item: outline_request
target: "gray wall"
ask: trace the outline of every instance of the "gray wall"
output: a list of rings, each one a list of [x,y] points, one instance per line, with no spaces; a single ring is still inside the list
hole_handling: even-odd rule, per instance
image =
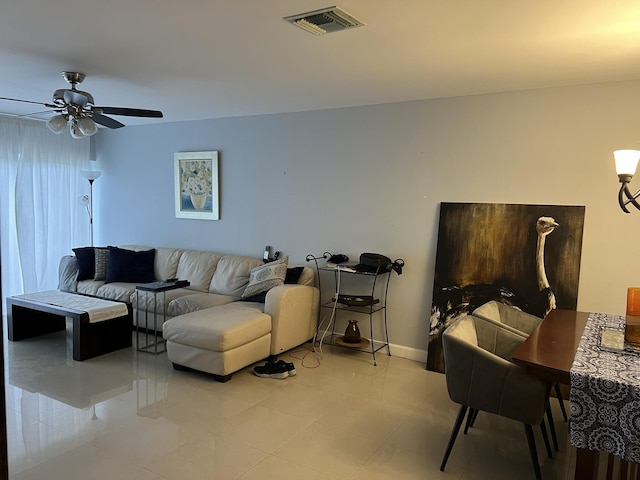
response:
[[[640,284],[639,255],[635,240],[640,234],[640,212],[625,216],[616,204],[618,184],[611,152],[617,148],[640,148],[637,114],[640,97],[640,82],[626,82],[297,113],[128,127],[112,131],[101,130],[96,139],[97,165],[105,173],[95,184],[96,245],[133,243],[190,248],[259,256],[267,244],[289,255],[291,263],[303,263],[307,253],[341,252],[355,259],[364,250],[406,260],[405,274],[391,277],[389,308],[390,338],[396,354],[422,360],[426,349],[440,201],[587,205],[578,310],[624,313],[627,286]],[[173,152],[215,150],[220,152],[220,221],[176,219],[174,213]]]

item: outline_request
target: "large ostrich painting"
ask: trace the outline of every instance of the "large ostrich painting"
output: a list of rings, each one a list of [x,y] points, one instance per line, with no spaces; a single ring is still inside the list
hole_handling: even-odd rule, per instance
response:
[[[573,206],[461,203],[441,203],[427,363],[427,369],[444,373],[441,337],[443,330],[456,318],[491,300],[500,301],[542,318],[552,309],[576,309],[585,207]]]

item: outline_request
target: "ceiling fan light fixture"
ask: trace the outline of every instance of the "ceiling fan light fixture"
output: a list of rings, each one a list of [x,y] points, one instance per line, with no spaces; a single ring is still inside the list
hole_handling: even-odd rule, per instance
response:
[[[60,134],[64,129],[67,124],[67,118],[63,115],[57,115],[50,118],[46,123],[49,130],[56,134]]]
[[[97,133],[98,128],[95,122],[91,118],[87,117],[83,117],[77,120],[77,124],[80,131],[84,136],[91,136]]]
[[[74,119],[70,124],[70,132],[72,137],[76,139],[79,139],[84,137],[84,135],[81,131],[79,127],[76,119]]]

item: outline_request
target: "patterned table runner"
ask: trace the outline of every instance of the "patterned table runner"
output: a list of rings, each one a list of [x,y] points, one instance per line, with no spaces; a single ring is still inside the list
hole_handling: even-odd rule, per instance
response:
[[[599,347],[600,336],[602,327],[618,329],[624,331],[625,318],[617,315],[590,313],[570,373],[570,385],[571,417],[569,425],[571,444],[577,447],[608,452],[628,461],[640,463],[640,356],[606,351]]]
[[[87,312],[89,316],[90,323],[94,323],[127,315],[128,311],[125,304],[121,302],[117,302],[55,290],[18,295],[13,298],[19,298],[77,310]]]

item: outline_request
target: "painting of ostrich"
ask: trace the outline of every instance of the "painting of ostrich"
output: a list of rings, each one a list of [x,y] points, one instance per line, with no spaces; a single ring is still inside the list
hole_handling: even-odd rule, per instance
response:
[[[443,330],[457,318],[487,302],[496,300],[542,318],[555,308],[576,310],[585,207],[576,206],[464,203],[441,203],[435,271],[430,322],[427,369],[444,373],[441,337]]]

